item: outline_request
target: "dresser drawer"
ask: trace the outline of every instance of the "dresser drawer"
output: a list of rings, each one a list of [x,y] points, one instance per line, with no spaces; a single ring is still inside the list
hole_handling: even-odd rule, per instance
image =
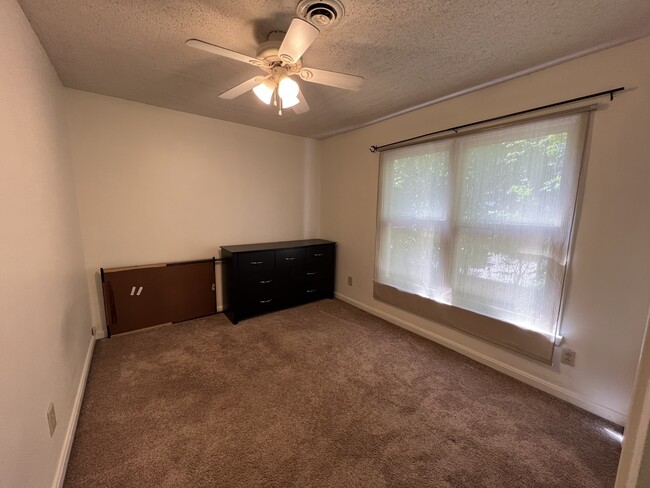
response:
[[[275,287],[276,285],[273,273],[262,272],[260,273],[250,273],[241,277],[239,291],[243,297],[252,296],[259,296],[270,295],[274,293]]]
[[[306,261],[308,268],[319,268],[324,266],[328,266],[332,262],[333,256],[333,246],[329,245],[325,245],[321,246],[311,246],[306,249]]]
[[[275,293],[271,288],[267,290],[261,290],[255,293],[252,293],[245,295],[242,297],[245,304],[249,306],[255,306],[275,304],[276,300]]]
[[[318,287],[312,286],[307,286],[305,289],[305,295],[304,299],[309,302],[310,301],[316,300],[320,298],[324,295],[324,293],[323,289]]]
[[[274,251],[264,251],[262,252],[242,253],[239,257],[238,265],[240,276],[244,276],[253,273],[257,274],[260,273],[265,273],[272,274],[274,270]]]
[[[309,271],[304,283],[304,299],[308,301],[318,299],[330,294],[331,272],[325,271],[327,272],[317,272],[311,275],[310,276]]]
[[[300,248],[298,249],[293,249],[279,250],[275,252],[276,266],[278,269],[284,266],[292,266],[297,264],[302,265],[305,259],[305,248]]]
[[[278,305],[276,297],[272,295],[260,294],[259,295],[246,297],[244,309],[247,316],[257,315],[260,314],[278,309]]]
[[[311,268],[306,271],[306,280],[311,281],[324,279],[330,274],[329,270],[325,269],[325,270],[321,269],[312,266]]]
[[[322,289],[320,290],[326,289],[330,281],[331,272],[327,271],[309,271],[306,273],[305,284],[306,289]]]

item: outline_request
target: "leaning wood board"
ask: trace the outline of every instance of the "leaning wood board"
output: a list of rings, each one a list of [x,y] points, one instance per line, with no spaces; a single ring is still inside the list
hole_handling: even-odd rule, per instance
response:
[[[215,271],[215,257],[207,260],[106,269],[100,268],[105,312],[108,335],[124,333],[166,323],[173,323],[216,314]]]

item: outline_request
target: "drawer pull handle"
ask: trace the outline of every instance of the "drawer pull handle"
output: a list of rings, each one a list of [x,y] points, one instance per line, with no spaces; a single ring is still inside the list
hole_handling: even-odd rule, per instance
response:
[[[317,274],[317,272],[308,272],[306,273],[308,276],[312,276]]]
[[[315,253],[314,256],[317,257],[321,257],[325,255],[324,253]]]
[[[261,284],[267,284],[272,282],[272,280],[262,280],[258,282]]]
[[[309,289],[305,291],[308,293],[313,293],[317,291],[317,289],[313,289],[309,290]]]
[[[250,264],[253,265],[258,265],[263,264],[264,261],[251,261]]]
[[[292,261],[296,259],[295,257],[286,257],[285,260],[288,261]]]
[[[272,302],[272,299],[267,299],[269,300],[260,300],[259,303],[262,304],[266,304]]]

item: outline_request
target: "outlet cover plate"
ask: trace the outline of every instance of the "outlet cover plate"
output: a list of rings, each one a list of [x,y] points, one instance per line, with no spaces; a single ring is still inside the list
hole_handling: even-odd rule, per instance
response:
[[[570,366],[575,366],[576,357],[576,353],[574,350],[567,348],[562,348],[561,357],[561,362]]]

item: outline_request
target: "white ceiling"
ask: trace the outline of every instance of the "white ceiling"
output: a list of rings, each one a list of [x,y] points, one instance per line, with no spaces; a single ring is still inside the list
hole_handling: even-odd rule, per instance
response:
[[[299,81],[312,110],[299,116],[290,112],[281,117],[248,93],[234,100],[218,99],[218,94],[262,72],[257,68],[186,47],[183,41],[194,37],[253,56],[270,31],[287,29],[299,0],[103,0],[18,0],[42,43],[65,86],[301,136],[320,138],[348,130],[448,95],[553,62],[650,34],[650,0],[382,0],[378,1],[344,0],[347,15],[338,25],[322,33],[303,57],[306,66],[360,75],[367,80],[361,92],[351,92]]]

